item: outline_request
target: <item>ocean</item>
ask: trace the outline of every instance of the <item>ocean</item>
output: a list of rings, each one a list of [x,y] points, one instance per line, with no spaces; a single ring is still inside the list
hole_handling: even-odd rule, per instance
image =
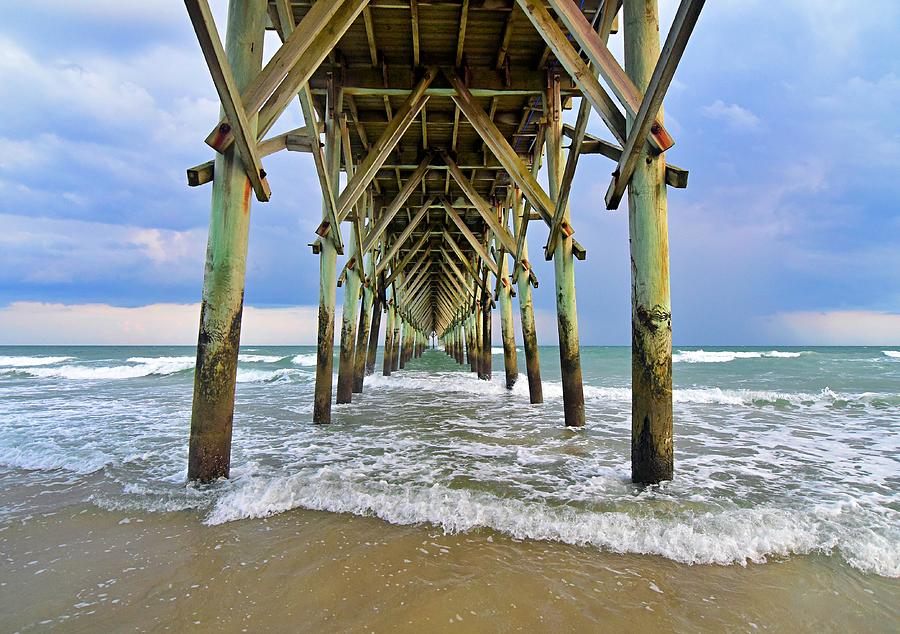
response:
[[[352,404],[334,406],[332,425],[311,425],[315,348],[246,346],[240,350],[231,479],[203,487],[185,483],[195,349],[188,347],[0,347],[0,631],[161,629],[384,630],[634,629],[861,629],[898,631],[900,616],[900,348],[675,347],[675,479],[659,486],[641,487],[630,483],[630,350],[622,347],[582,347],[587,426],[574,431],[563,426],[557,349],[541,348],[545,403],[530,406],[521,348],[519,381],[511,392],[504,388],[502,349],[494,348],[494,381],[482,382],[439,350],[430,350],[390,377],[370,376]]]

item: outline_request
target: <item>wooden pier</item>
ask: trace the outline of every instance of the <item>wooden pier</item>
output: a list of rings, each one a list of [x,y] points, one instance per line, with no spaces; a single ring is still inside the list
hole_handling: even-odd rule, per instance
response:
[[[574,228],[604,209],[617,210],[627,189],[632,277],[632,472],[635,483],[657,483],[673,476],[671,321],[668,256],[667,187],[686,187],[687,171],[666,163],[665,153],[675,142],[663,122],[662,101],[703,5],[703,0],[682,0],[665,42],[660,43],[657,0],[230,0],[225,41],[221,39],[206,0],[184,0],[223,107],[220,122],[212,122],[206,138],[216,158],[186,170],[191,187],[212,182],[212,207],[203,292],[189,452],[189,478],[206,482],[228,476],[251,198],[265,203],[272,195],[262,160],[277,151],[311,152],[321,187],[322,219],[311,244],[320,268],[317,362],[313,422],[330,423],[332,401],[347,403],[364,390],[363,376],[374,373],[381,321],[385,321],[383,375],[402,370],[437,337],[447,354],[483,379],[491,380],[492,310],[499,310],[506,387],[511,390],[518,378],[514,320],[519,315],[531,404],[543,402],[532,293],[539,283],[530,263],[526,236],[547,235],[542,256],[553,261],[565,425],[586,425],[576,303],[576,268],[592,266]],[[599,152],[613,161],[607,196],[588,209],[570,209],[569,197],[580,154]],[[268,132],[286,109],[298,106],[306,125],[276,136]],[[342,288],[337,384],[333,386],[336,294]],[[263,34],[273,28],[283,43],[263,67]],[[608,125],[611,141],[585,133],[592,110]],[[606,47],[609,34],[622,30],[626,57],[621,64]],[[565,125],[562,114],[578,103],[575,125]],[[547,172],[547,190],[537,180],[542,166]]]

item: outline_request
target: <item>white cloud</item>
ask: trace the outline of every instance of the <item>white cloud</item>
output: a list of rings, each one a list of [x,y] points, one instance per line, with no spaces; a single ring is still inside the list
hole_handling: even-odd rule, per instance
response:
[[[759,125],[760,121],[758,117],[751,111],[737,104],[727,104],[721,100],[717,100],[703,109],[704,114],[710,118],[723,121],[736,128],[745,129],[754,129]]]
[[[859,310],[818,311],[807,311],[783,312],[766,318],[764,326],[774,342],[782,341],[802,345],[900,345],[900,313],[883,312]]]
[[[0,345],[194,345],[197,340],[200,308],[199,304],[170,304],[164,303],[135,307],[121,307],[104,304],[61,304],[34,302],[15,302],[0,309]],[[307,345],[315,343],[317,334],[317,307],[303,306],[279,308],[262,308],[246,306],[243,312],[241,341],[245,345]]]

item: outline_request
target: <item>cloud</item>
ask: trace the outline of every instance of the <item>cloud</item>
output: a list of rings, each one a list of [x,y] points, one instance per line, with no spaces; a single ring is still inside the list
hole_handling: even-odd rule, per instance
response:
[[[756,128],[760,122],[759,118],[751,111],[737,104],[726,104],[721,100],[717,100],[703,109],[704,114],[710,118],[723,121],[734,127],[748,130]]]
[[[860,310],[840,310],[838,311],[799,311],[778,313],[765,319],[764,326],[772,337],[771,341],[792,343],[800,345],[900,345],[900,313],[881,312]]]
[[[122,307],[105,304],[67,304],[32,302],[15,302],[0,309],[0,345],[194,345],[197,341],[200,305],[160,303],[137,307]],[[246,306],[243,312],[241,341],[245,345],[315,345],[317,333],[317,307],[305,306],[266,308]]]

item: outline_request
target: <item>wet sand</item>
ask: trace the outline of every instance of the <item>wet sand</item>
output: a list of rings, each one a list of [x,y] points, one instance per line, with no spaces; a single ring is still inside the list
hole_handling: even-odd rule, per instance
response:
[[[0,631],[185,631],[398,631],[402,632],[481,631],[843,631],[896,632],[900,624],[900,580],[859,573],[833,556],[797,556],[749,566],[687,566],[656,556],[622,555],[551,542],[519,541],[486,529],[451,536],[429,526],[395,526],[377,519],[296,509],[273,517],[205,526],[199,513],[116,513],[85,505],[64,507],[47,514],[11,519],[0,524]]]

